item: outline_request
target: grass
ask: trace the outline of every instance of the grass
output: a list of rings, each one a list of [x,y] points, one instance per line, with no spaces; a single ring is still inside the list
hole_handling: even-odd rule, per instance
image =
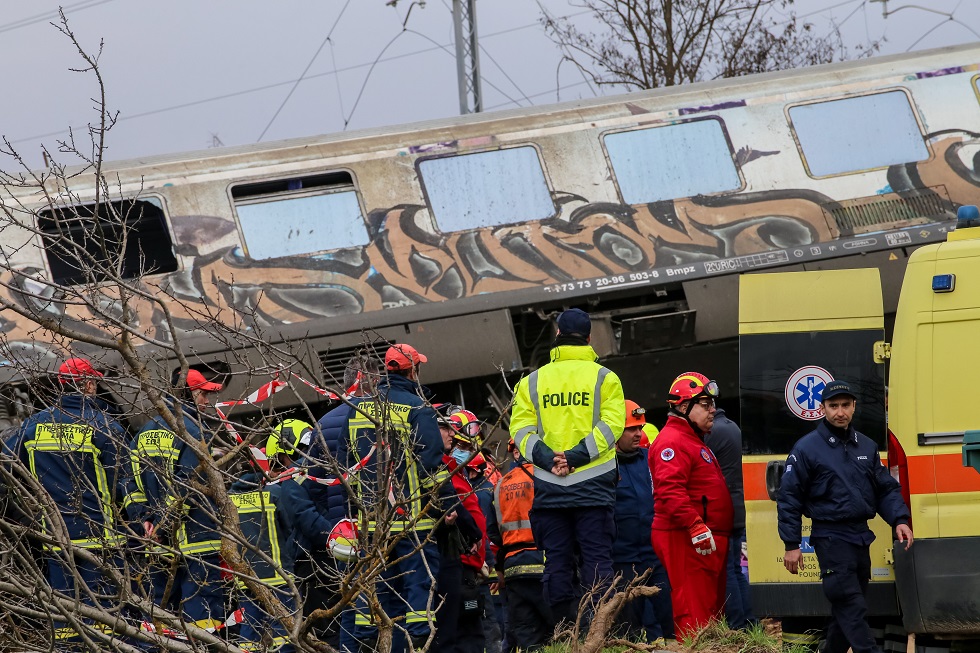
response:
[[[712,624],[693,637],[687,637],[681,644],[669,639],[668,650],[678,653],[812,653],[806,647],[795,645],[784,650],[778,636],[766,628],[764,624],[757,624],[748,630],[731,630],[723,620]],[[575,648],[569,640],[551,644],[541,649],[541,653],[575,653]],[[626,646],[612,646],[603,649],[603,653],[626,653],[634,649]]]

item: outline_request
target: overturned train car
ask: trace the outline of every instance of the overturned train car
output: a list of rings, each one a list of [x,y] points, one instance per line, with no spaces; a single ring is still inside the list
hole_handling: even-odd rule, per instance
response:
[[[944,239],[960,205],[980,203],[980,104],[977,78],[980,46],[946,49],[404,126],[109,164],[105,171],[117,193],[95,208],[94,183],[72,177],[70,194],[54,186],[55,207],[36,204],[37,190],[26,189],[6,204],[26,207],[4,229],[4,299],[43,319],[67,320],[96,335],[114,303],[94,308],[59,301],[59,290],[81,280],[70,256],[53,244],[56,235],[86,247],[84,232],[123,214],[131,242],[120,270],[151,295],[168,297],[176,330],[167,329],[159,307],[138,301],[130,324],[149,340],[141,347],[159,358],[162,375],[176,363],[161,347],[177,336],[194,363],[230,366],[232,395],[257,385],[230,350],[250,348],[248,334],[268,343],[285,342],[317,383],[337,380],[346,358],[367,339],[411,343],[430,356],[422,377],[445,398],[484,411],[488,394],[506,403],[506,382],[547,360],[554,312],[575,304],[594,314],[593,344],[639,404],[658,409],[670,379],[685,369],[700,369],[721,381],[725,406],[737,418],[738,359],[737,276],[755,271],[879,267],[885,284],[885,312],[893,313],[908,254],[919,245]],[[6,309],[0,316],[8,381],[1,393],[7,419],[19,388],[15,371],[25,360],[53,369],[66,343],[46,338],[33,321]],[[202,316],[228,326],[225,338],[201,329]]]

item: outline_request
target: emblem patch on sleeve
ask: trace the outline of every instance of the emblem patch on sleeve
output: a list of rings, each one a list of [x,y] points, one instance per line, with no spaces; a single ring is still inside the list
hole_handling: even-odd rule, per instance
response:
[[[666,448],[661,452],[660,456],[663,461],[669,461],[673,459],[675,455],[674,449],[670,448]]]

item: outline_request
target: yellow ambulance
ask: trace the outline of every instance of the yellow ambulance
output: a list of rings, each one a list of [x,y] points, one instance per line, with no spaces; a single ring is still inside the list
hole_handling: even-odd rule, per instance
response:
[[[804,525],[804,567],[798,577],[787,572],[782,564],[783,545],[778,538],[775,498],[786,457],[794,443],[823,419],[819,404],[822,388],[833,379],[847,380],[859,398],[854,427],[876,441],[911,510],[915,543],[909,552],[893,549],[890,529],[879,517],[871,524],[877,538],[872,547],[872,578],[868,599],[870,615],[901,615],[907,632],[952,635],[980,635],[980,224],[975,207],[962,207],[960,222],[943,243],[923,246],[910,255],[896,312],[891,343],[885,342],[885,317],[877,268],[742,275],[739,306],[741,428],[753,451],[744,458],[749,576],[756,614],[791,618],[827,615],[830,607],[821,590],[819,568]]]

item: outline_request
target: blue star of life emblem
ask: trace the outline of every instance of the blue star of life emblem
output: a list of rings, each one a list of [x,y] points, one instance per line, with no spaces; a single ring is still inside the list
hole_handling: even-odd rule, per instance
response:
[[[811,375],[806,377],[796,384],[796,400],[799,405],[809,410],[814,410],[820,402],[824,388],[826,384],[819,378]]]

